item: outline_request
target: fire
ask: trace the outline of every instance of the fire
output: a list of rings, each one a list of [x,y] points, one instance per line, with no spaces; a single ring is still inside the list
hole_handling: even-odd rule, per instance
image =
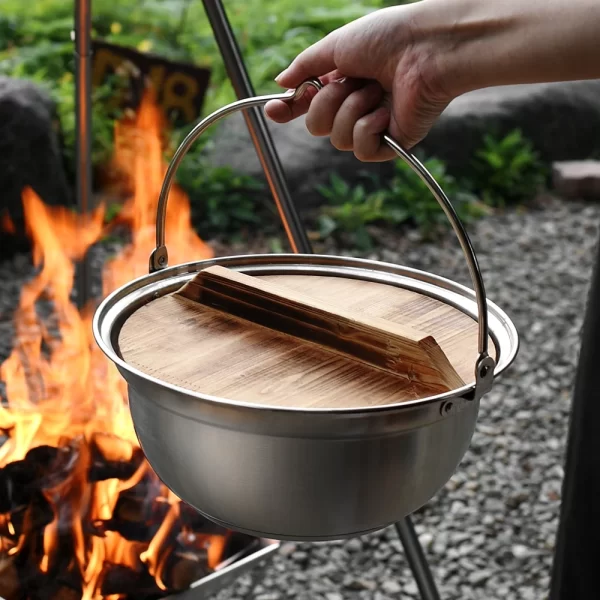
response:
[[[7,212],[4,212],[0,217],[0,231],[4,231],[8,233],[13,234],[17,231],[12,220]]]
[[[15,346],[9,358],[0,366],[0,380],[5,383],[8,403],[0,408],[0,428],[9,438],[0,448],[0,466],[18,473],[34,471],[36,490],[23,485],[21,496],[11,488],[11,498],[29,498],[21,512],[0,507],[0,532],[3,555],[36,561],[39,573],[54,573],[68,548],[72,553],[69,572],[76,572],[81,581],[83,600],[102,598],[101,586],[108,565],[120,565],[134,569],[145,568],[160,589],[167,589],[163,571],[177,533],[190,534],[182,524],[181,503],[155,476],[141,454],[128,410],[125,384],[112,364],[99,352],[91,333],[92,306],[80,312],[70,300],[74,279],[74,264],[104,234],[103,207],[83,218],[64,208],[46,207],[31,189],[25,189],[22,198],[28,232],[32,240],[37,275],[23,286],[15,321]],[[130,227],[131,241],[119,255],[106,264],[103,273],[104,294],[147,272],[149,252],[154,245],[156,205],[166,168],[161,138],[166,126],[151,93],[147,93],[135,115],[122,120],[115,129],[115,164],[127,177],[133,191],[118,217]],[[197,237],[190,224],[189,198],[175,186],[168,201],[167,236],[172,264],[212,256],[211,249]],[[113,525],[116,509],[126,512],[139,504],[158,519],[151,539],[142,542],[126,540]],[[211,569],[220,562],[225,536],[190,536],[206,546]],[[142,498],[126,495],[143,486],[147,494]],[[52,312],[50,318],[39,318],[40,304]],[[45,526],[39,527],[40,514],[45,506]],[[124,597],[111,592],[107,598]]]

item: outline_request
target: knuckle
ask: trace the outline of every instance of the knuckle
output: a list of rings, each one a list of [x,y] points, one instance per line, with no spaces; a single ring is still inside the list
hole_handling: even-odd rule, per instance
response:
[[[305,122],[306,127],[310,134],[317,137],[322,137],[327,135],[331,132],[329,127],[328,129],[324,123],[321,115],[307,115]]]
[[[351,94],[344,103],[344,110],[353,115],[361,116],[372,108],[379,100],[379,95],[375,93],[377,89],[373,86],[366,86],[366,87]]]
[[[353,148],[353,144],[350,136],[344,135],[333,135],[329,138],[331,143],[337,150],[344,151],[351,151]]]
[[[373,147],[373,143],[369,146],[361,145],[355,145],[354,152],[355,156],[359,161],[364,162],[370,162],[374,160],[377,150],[377,149]]]
[[[306,117],[305,122],[306,127],[312,135],[320,137],[329,135],[331,133],[332,125],[332,119],[326,107],[321,107],[317,105],[313,105],[309,110]]]
[[[363,148],[357,146],[354,152],[355,157],[361,162],[367,163],[372,162],[375,158],[375,153],[367,151]]]
[[[362,162],[370,162],[374,159],[379,147],[379,143],[376,135],[372,134],[369,130],[369,121],[368,117],[366,117],[357,121],[354,127],[353,134],[353,139],[356,158]]]
[[[362,90],[352,94],[348,97],[344,103],[344,111],[351,114],[359,114],[363,112],[367,104],[365,100],[365,95],[361,94]]]
[[[357,121],[354,126],[353,133],[353,137],[356,145],[362,145],[369,144],[371,136],[368,129],[368,118],[362,118]]]
[[[312,101],[308,111],[305,123],[307,128],[312,135],[321,137],[329,135],[332,131],[336,114],[345,97],[346,92],[342,84],[335,82],[328,85],[317,93]]]

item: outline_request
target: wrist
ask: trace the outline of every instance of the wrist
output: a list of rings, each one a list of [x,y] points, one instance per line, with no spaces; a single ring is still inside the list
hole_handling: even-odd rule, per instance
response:
[[[503,37],[510,36],[510,31],[519,28],[519,17],[509,10],[503,12],[505,16],[492,6],[490,11],[489,4],[478,0],[460,0],[448,2],[447,0],[423,0],[411,5],[411,29],[413,37],[413,52],[421,57],[429,86],[450,100],[474,89],[495,85],[498,78],[497,47]]]

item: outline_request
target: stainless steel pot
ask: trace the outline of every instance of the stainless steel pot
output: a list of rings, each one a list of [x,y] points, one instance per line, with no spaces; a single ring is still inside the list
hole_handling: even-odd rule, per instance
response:
[[[156,247],[150,257],[150,274],[128,283],[106,298],[96,312],[93,326],[96,341],[128,383],[131,414],[142,449],[160,479],[181,498],[211,520],[233,529],[272,539],[317,540],[340,539],[383,528],[403,518],[430,500],[454,473],[469,445],[477,418],[481,398],[491,387],[494,379],[511,364],[518,350],[518,335],[512,322],[500,308],[486,299],[483,281],[471,243],[449,200],[422,164],[387,135],[384,139],[427,184],[448,217],[465,253],[475,291],[430,273],[379,262],[342,257],[289,254],[239,256],[200,261],[169,267],[165,236],[166,203],[175,172],[189,147],[210,124],[235,111],[264,104],[271,99],[290,100],[301,95],[309,85],[320,88],[319,80],[309,80],[293,92],[240,100],[217,111],[200,122],[178,148],[168,169],[158,203]],[[448,303],[479,322],[478,358],[474,367],[474,381],[460,389],[415,401],[357,409],[312,409],[276,408],[203,395],[158,380],[130,366],[120,356],[117,342],[120,327],[133,312],[152,300],[176,290],[201,270],[217,263],[252,275],[289,274],[342,276],[387,284],[419,292]],[[496,347],[496,361],[488,355],[488,336]]]

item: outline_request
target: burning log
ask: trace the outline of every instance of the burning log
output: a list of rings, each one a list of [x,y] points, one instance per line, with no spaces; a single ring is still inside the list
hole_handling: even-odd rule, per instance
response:
[[[80,600],[83,592],[80,572],[72,563],[64,568],[51,572],[43,572],[35,561],[25,559],[20,555],[14,562],[19,584],[19,592],[15,600],[68,600]],[[5,600],[13,600],[8,596]]]
[[[170,499],[164,486],[147,467],[140,450],[129,443],[112,444],[113,436],[96,436],[89,442],[82,437],[72,439],[59,448],[39,446],[29,451],[22,461],[14,461],[0,471],[3,508],[9,507],[0,523],[0,534],[17,553],[7,558],[0,596],[8,600],[45,600],[82,598],[81,570],[76,558],[84,547],[89,550],[92,538],[118,539],[124,553],[106,557],[96,590],[105,595],[119,595],[127,600],[156,598],[185,589],[194,581],[207,575],[220,560],[235,553],[252,539],[247,536],[230,535],[226,529],[211,522],[186,503]],[[91,505],[85,497],[108,479],[118,479],[126,488],[121,490],[107,520],[87,519]]]
[[[65,462],[65,454],[70,452],[70,448],[62,449],[55,448],[48,446],[39,446],[30,450],[23,460],[11,462],[0,470],[0,513],[5,514],[19,507],[27,506],[31,501],[32,497],[43,485],[45,477],[59,468],[60,462]]]
[[[77,590],[64,586],[57,585],[51,590],[45,590],[36,598],[32,598],[32,600],[81,600],[81,590]]]
[[[55,580],[46,578],[45,580],[35,592],[30,592],[28,596],[30,600],[81,600],[82,594],[81,586],[72,586],[70,583],[60,579]]]
[[[191,584],[213,571],[208,567],[206,554],[200,555],[190,552],[172,552],[167,559],[162,580],[171,593],[182,591],[190,587]]]
[[[144,498],[122,493],[117,502],[111,519],[96,523],[105,531],[112,531],[117,532],[125,539],[132,541],[148,542],[154,537],[169,509],[169,504],[165,503],[151,502]]]
[[[105,563],[104,570],[101,576],[102,583],[100,589],[102,595],[107,596],[112,594],[129,597],[147,597],[155,595],[160,596],[164,595],[164,591],[159,588],[154,578],[149,574],[147,570],[136,570],[125,565],[121,565]]]
[[[10,512],[3,515],[4,518],[0,521],[0,536],[16,541],[21,534],[25,532],[42,531],[44,527],[52,522],[54,515],[50,505],[41,492],[37,491],[32,494],[29,505],[25,506],[19,506]]]
[[[6,600],[17,600],[20,594],[20,589],[21,589],[18,572],[11,557],[4,557],[0,559],[0,596]]]
[[[88,481],[93,482],[115,479],[126,481],[132,478],[139,469],[144,461],[144,455],[140,448],[132,445],[131,443],[121,439],[116,436],[102,433],[94,433],[91,442],[92,461],[88,474]]]

